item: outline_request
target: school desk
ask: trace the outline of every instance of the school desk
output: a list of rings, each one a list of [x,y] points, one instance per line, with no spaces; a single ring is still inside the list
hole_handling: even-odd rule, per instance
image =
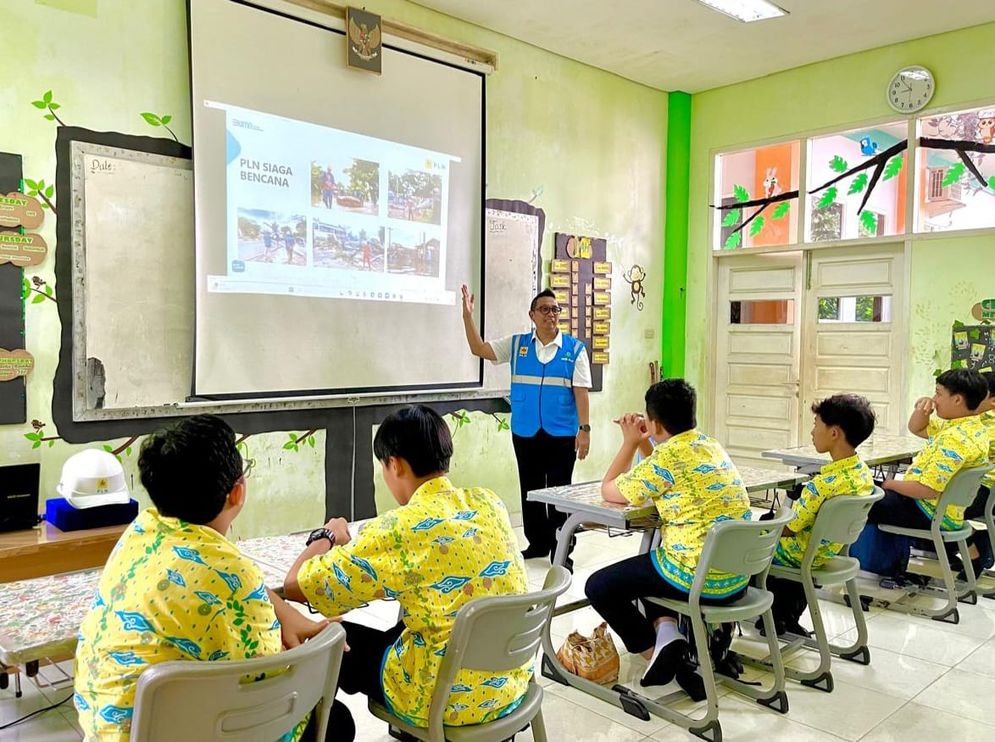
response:
[[[36,528],[0,533],[0,583],[80,570],[102,566],[126,526],[122,525],[68,532],[64,532],[47,522],[43,522]]]
[[[535,490],[527,494],[528,500],[551,505],[568,516],[559,532],[553,565],[561,565],[565,563],[569,546],[576,532],[583,526],[593,524],[622,531],[638,532],[642,534],[640,553],[649,552],[660,524],[655,505],[636,506],[606,503],[601,496],[601,481]],[[543,655],[542,674],[559,681],[621,708],[619,693],[568,672],[558,660],[550,632],[551,622],[547,622],[542,637]],[[741,466],[737,466],[749,494],[792,488],[809,478],[803,474]],[[587,599],[581,599],[558,606],[553,612],[556,617],[591,605]]]
[[[92,603],[103,569],[99,568],[20,580],[0,584],[0,673],[5,679],[7,671],[23,668],[29,678],[37,677],[41,662],[55,661],[72,656],[75,650],[79,628]],[[265,583],[277,592],[281,592],[285,576],[304,547],[306,534],[292,534],[287,536],[267,537],[240,541],[237,546],[256,562],[263,574]],[[20,676],[15,675],[18,697],[20,693]]]
[[[856,449],[857,453],[868,466],[878,469],[886,467],[894,468],[901,463],[910,461],[924,447],[926,440],[908,435],[897,435],[886,433],[877,433]],[[829,454],[821,454],[811,445],[800,446],[766,451],[762,453],[762,457],[780,460],[783,464],[793,467],[801,473],[810,474],[818,472],[821,467],[830,461]]]

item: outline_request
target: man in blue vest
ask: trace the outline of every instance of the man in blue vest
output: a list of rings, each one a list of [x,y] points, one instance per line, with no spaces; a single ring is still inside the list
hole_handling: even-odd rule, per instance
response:
[[[575,459],[585,459],[590,448],[589,391],[591,384],[590,364],[584,343],[571,336],[561,333],[558,326],[560,309],[552,290],[541,291],[531,302],[529,316],[535,329],[530,333],[518,334],[484,343],[473,321],[474,298],[465,284],[462,288],[464,328],[471,353],[495,363],[511,363],[511,428],[519,475],[525,535],[530,545],[523,553],[524,558],[548,558],[556,545],[556,533],[567,517],[549,505],[526,501],[527,492],[541,488],[571,484]]]

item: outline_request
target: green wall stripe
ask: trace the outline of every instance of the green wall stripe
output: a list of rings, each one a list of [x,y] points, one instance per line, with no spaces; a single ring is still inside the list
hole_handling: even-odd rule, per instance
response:
[[[689,187],[692,98],[690,94],[678,91],[669,93],[666,163],[663,312],[661,334],[661,373],[663,377],[681,376],[684,372],[685,354],[686,291],[689,217]]]

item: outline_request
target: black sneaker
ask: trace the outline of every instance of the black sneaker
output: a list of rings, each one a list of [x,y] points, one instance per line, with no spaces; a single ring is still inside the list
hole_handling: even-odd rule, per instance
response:
[[[666,685],[673,680],[678,669],[688,664],[688,643],[685,639],[681,638],[671,642],[664,647],[653,662],[648,668],[640,680],[640,685],[644,687],[656,685]]]

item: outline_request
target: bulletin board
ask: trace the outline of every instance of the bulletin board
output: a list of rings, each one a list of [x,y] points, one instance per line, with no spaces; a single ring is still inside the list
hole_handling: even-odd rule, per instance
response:
[[[995,328],[991,325],[975,325],[971,326],[955,326],[952,335],[952,343],[951,368],[967,368],[980,371],[992,371],[995,367]]]

